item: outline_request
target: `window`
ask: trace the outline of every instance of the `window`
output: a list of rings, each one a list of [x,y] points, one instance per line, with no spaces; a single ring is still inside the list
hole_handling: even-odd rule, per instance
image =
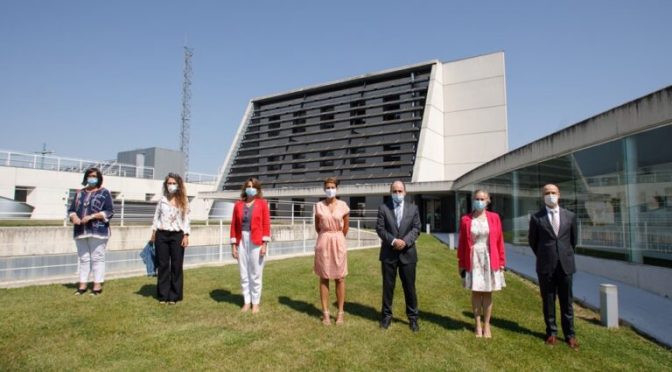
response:
[[[365,198],[366,197],[355,196],[351,196],[349,202],[349,206],[351,210],[350,215],[352,217],[364,217],[364,210],[366,209]]]
[[[279,135],[280,131],[278,130],[272,130],[268,132],[268,137],[275,137]],[[277,129],[281,127],[280,123],[271,123],[268,125],[268,129]]]
[[[279,121],[281,117],[279,116],[281,115],[274,115],[269,118],[269,121]]]
[[[399,101],[400,97],[397,93],[397,95],[390,95],[383,97],[383,102]]]
[[[365,106],[365,101],[363,100],[358,100],[350,103],[350,107],[352,108]]]
[[[150,202],[154,198],[155,194],[151,193],[146,193],[145,196],[145,201]]]
[[[350,164],[353,165],[365,164],[366,163],[366,159],[364,158],[351,158],[349,161]]]
[[[27,202],[27,198],[30,193],[31,193],[33,189],[32,187],[20,186],[15,186],[14,200],[18,202]]]
[[[293,125],[301,125],[306,123],[306,119],[305,118],[301,118],[305,116],[306,112],[302,110],[303,111],[298,111],[294,113],[293,114],[294,119],[293,121]]]
[[[323,130],[333,129],[335,127],[334,123],[325,123],[320,125],[320,129]]]
[[[364,147],[357,147],[349,149],[349,153],[352,154],[362,154],[366,153],[366,148]]]
[[[394,113],[392,114],[387,114],[383,115],[383,121],[387,121],[396,120],[400,119],[400,114],[398,113]]]
[[[401,145],[399,144],[387,144],[389,145],[384,145],[383,150],[387,152],[390,151],[397,151],[401,150]]]
[[[350,121],[350,125],[353,126],[361,125],[366,124],[366,119],[360,118],[356,119],[351,119]]]
[[[334,120],[334,114],[324,114],[327,113],[334,111],[334,106],[325,106],[320,109],[320,111],[322,114],[320,117],[320,121],[325,121]]]
[[[320,152],[320,157],[322,158],[329,157],[333,157],[334,155],[334,151],[328,150],[330,151],[324,151]],[[324,160],[319,162],[321,167],[328,166],[333,166],[334,164],[334,160]]]

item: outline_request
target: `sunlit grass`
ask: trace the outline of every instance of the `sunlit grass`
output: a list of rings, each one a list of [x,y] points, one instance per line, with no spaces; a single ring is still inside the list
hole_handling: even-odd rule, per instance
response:
[[[53,285],[0,290],[0,370],[155,370],[164,368],[198,370],[575,370],[671,370],[672,355],[670,351],[643,338],[628,328],[608,330],[597,324],[597,314],[577,307],[577,335],[582,348],[577,353],[563,344],[548,348],[543,342],[543,321],[537,287],[507,272],[507,289],[495,295],[493,340],[475,339],[473,332],[468,292],[461,288],[454,253],[429,236],[420,238],[417,285],[420,310],[420,334],[411,333],[405,320],[403,294],[398,284],[395,299],[395,321],[387,332],[380,330],[378,324],[381,290],[380,266],[377,249],[350,252],[345,326],[324,327],[321,323],[316,277],[312,272],[312,257],[297,258],[266,262],[261,314],[239,313],[241,302],[237,266],[213,267],[185,271],[185,301],[175,306],[159,305],[155,297],[155,279],[144,277],[107,281],[102,297],[73,297],[74,286]]]

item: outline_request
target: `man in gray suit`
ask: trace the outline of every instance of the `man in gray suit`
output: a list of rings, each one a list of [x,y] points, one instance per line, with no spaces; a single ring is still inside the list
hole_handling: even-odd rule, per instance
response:
[[[379,259],[382,267],[383,285],[382,315],[380,323],[380,328],[387,329],[392,322],[392,308],[393,296],[398,270],[404,291],[406,307],[406,314],[409,320],[409,327],[414,332],[419,332],[417,299],[415,287],[415,280],[417,257],[415,242],[419,235],[421,227],[421,223],[417,206],[404,201],[406,193],[405,184],[398,179],[390,185],[391,200],[379,207],[376,226],[376,232],[382,241]]]
[[[543,187],[543,191],[545,207],[538,212],[531,216],[528,235],[529,244],[536,256],[536,270],[538,277],[543,306],[543,311],[546,328],[546,344],[553,345],[557,344],[557,328],[555,314],[555,297],[559,298],[561,313],[561,324],[565,340],[571,348],[577,350],[579,346],[574,333],[572,278],[576,271],[574,259],[575,248],[577,244],[577,224],[575,214],[558,206],[560,194],[558,187],[552,184],[548,184]]]

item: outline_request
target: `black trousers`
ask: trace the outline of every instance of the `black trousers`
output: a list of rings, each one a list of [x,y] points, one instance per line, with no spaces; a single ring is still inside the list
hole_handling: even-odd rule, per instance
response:
[[[183,270],[184,248],[181,244],[184,235],[182,231],[175,232],[171,231],[157,230],[155,240],[155,247],[157,262],[158,273],[157,286],[157,296],[160,301],[181,301],[183,298]]]
[[[399,261],[391,263],[382,261],[383,290],[382,313],[382,319],[392,317],[392,310],[393,298],[396,282],[397,270],[401,280],[405,298],[406,310],[406,314],[409,320],[416,320],[418,316],[418,312],[417,299],[415,287],[416,267],[416,263],[402,264]]]
[[[561,317],[561,325],[565,339],[575,336],[574,327],[573,305],[572,274],[568,275],[564,273],[559,263],[552,274],[542,274],[538,273],[539,284],[542,298],[544,319],[546,326],[546,336],[557,336],[556,313],[555,299],[558,298],[560,303]]]

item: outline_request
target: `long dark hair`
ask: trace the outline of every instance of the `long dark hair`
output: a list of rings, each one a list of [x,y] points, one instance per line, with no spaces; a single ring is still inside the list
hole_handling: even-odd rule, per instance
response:
[[[163,184],[163,192],[164,196],[168,197],[172,195],[176,198],[176,202],[177,206],[183,213],[187,211],[188,205],[188,200],[184,183],[182,178],[179,174],[170,172],[165,178]],[[174,194],[169,193],[167,186],[167,182],[170,178],[174,179],[177,183],[178,189]]]

